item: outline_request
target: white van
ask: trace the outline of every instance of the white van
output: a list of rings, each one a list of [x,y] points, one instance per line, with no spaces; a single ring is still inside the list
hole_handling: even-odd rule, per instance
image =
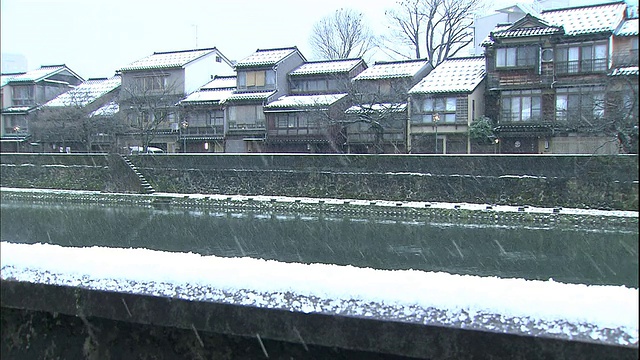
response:
[[[145,154],[161,154],[165,151],[161,149],[156,147],[150,147],[152,146],[147,147],[147,151],[145,153],[144,148],[145,147],[139,146],[131,146],[129,147],[130,153],[130,155]]]

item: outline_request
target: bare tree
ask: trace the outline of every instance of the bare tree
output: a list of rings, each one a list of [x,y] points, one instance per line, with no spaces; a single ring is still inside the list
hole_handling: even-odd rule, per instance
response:
[[[177,119],[176,115],[177,111],[176,105],[181,97],[177,84],[173,83],[167,83],[164,75],[158,76],[149,76],[142,78],[137,78],[122,87],[121,94],[121,101],[120,109],[124,114],[121,119],[126,123],[122,124],[127,128],[126,132],[140,140],[144,151],[146,151],[150,143],[155,137],[160,129],[170,129],[170,123]]]
[[[310,39],[310,43],[314,50],[316,56],[323,59],[341,59],[357,57],[361,57],[375,46],[375,38],[370,29],[364,21],[364,17],[363,13],[347,8],[343,8],[335,11],[332,15],[328,15],[323,18],[314,25]]]
[[[434,67],[438,65],[445,60],[456,55],[473,41],[473,34],[470,30],[473,25],[473,15],[483,8],[483,0],[402,0],[397,3],[397,7],[386,13],[390,22],[391,38],[386,39],[384,49],[399,55],[405,54],[407,46],[411,49],[411,53],[417,58],[428,58]]]

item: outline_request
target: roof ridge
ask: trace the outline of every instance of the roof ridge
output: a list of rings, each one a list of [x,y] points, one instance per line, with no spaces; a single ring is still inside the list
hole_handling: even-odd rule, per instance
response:
[[[194,51],[216,50],[217,50],[216,46],[211,48],[204,48],[196,49],[182,50],[178,50],[159,52],[154,52],[152,55],[168,54],[175,53],[196,52]]]
[[[297,46],[292,46],[294,47],[285,47],[277,48],[261,49],[259,48],[255,51],[258,52],[274,51],[283,50],[298,50]]]
[[[614,1],[614,2],[586,5],[580,5],[561,8],[547,9],[542,10],[539,14],[543,15],[550,12],[564,11],[568,10],[579,9],[597,7],[602,7],[607,6],[625,4],[626,6],[626,1]]]
[[[377,61],[373,64],[375,65],[389,64],[399,63],[398,64],[404,63],[419,62],[429,61],[425,58],[424,59],[420,58],[422,59],[413,59],[401,60],[381,61]]]

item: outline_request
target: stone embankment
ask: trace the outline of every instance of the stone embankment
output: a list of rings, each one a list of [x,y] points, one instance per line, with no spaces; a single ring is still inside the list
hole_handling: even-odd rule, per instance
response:
[[[638,211],[638,158],[634,155],[600,156],[566,155],[499,155],[422,156],[418,155],[303,155],[285,154],[147,155],[130,156],[128,160],[139,172],[134,173],[124,159],[115,155],[54,154],[3,154],[1,164],[1,183],[2,187],[46,188],[111,192],[142,193],[144,188],[140,181],[140,175],[159,193],[289,196],[324,198],[400,201],[459,202],[500,205],[585,208]]]

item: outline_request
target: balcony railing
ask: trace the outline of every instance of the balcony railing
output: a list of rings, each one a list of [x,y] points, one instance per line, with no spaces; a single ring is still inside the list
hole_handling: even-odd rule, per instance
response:
[[[559,61],[555,63],[555,70],[556,74],[572,74],[591,73],[604,72],[608,70],[607,65],[607,59],[585,59],[587,60],[565,61]]]
[[[623,51],[614,52],[613,57],[613,63],[614,67],[625,66],[625,65],[632,66],[637,66],[639,58],[639,53],[637,48],[633,50]]]

